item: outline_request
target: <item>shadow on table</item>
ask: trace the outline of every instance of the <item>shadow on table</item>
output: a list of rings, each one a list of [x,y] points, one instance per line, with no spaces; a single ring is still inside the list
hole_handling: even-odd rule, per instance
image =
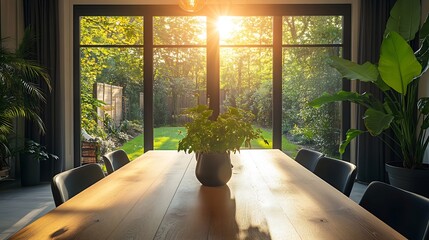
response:
[[[219,187],[211,187],[201,186],[199,193],[199,204],[201,212],[206,217],[206,221],[210,221],[210,229],[208,229],[208,238],[223,239],[243,239],[271,239],[269,233],[261,231],[260,227],[254,226],[250,226],[244,230],[240,230],[236,218],[236,200],[231,198],[231,193],[229,187],[226,185]]]

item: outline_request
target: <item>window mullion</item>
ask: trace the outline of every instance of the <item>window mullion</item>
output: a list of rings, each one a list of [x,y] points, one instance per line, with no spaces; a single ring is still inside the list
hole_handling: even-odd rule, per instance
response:
[[[219,35],[216,29],[216,25],[217,17],[211,15],[207,17],[207,78],[207,95],[209,107],[213,110],[213,116],[217,116],[220,111],[220,81],[219,44]]]
[[[144,151],[153,150],[154,146],[153,113],[153,83],[154,79],[153,74],[154,70],[153,69],[153,16],[145,16],[144,21],[144,104]]]
[[[282,16],[274,16],[273,29],[273,90],[273,100],[272,118],[273,130],[273,148],[277,149],[281,149],[282,145],[282,89]]]

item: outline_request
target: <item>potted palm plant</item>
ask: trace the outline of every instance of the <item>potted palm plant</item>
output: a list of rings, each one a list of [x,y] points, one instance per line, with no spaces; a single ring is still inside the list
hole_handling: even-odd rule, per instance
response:
[[[29,28],[24,33],[22,41],[18,48],[14,53],[3,47],[5,39],[0,39],[0,165],[1,169],[8,169],[10,164],[5,160],[11,156],[11,151],[9,142],[9,138],[14,134],[14,125],[13,123],[16,118],[24,118],[32,120],[39,128],[42,134],[44,131],[44,125],[39,113],[39,102],[45,102],[45,98],[41,90],[36,82],[37,79],[44,81],[50,89],[50,80],[45,68],[41,67],[33,61],[28,60],[30,52],[29,47],[32,41]]]
[[[339,150],[342,154],[350,141],[363,133],[369,133],[373,136],[379,136],[389,129],[393,132],[399,149],[392,149],[403,161],[399,165],[395,163],[387,163],[386,168],[391,184],[429,197],[429,170],[427,164],[423,163],[424,155],[429,143],[427,136],[427,131],[429,127],[429,97],[418,98],[418,86],[420,77],[428,69],[429,49],[429,21],[425,22],[420,29],[421,9],[420,0],[398,0],[392,9],[387,24],[380,50],[380,55],[378,64],[367,62],[361,65],[338,57],[331,57],[331,65],[335,68],[346,78],[353,80],[358,79],[374,85],[384,93],[384,100],[378,100],[368,93],[361,94],[351,91],[342,91],[332,94],[325,94],[309,103],[313,106],[318,107],[326,103],[337,101],[349,101],[367,107],[363,117],[366,130],[351,129],[347,132],[345,141],[341,145]],[[417,35],[420,47],[415,53],[410,43]],[[398,172],[405,176],[396,176]]]
[[[210,186],[221,186],[226,184],[229,180],[232,174],[230,157],[230,153],[239,151],[242,146],[251,148],[251,140],[260,138],[267,144],[269,142],[262,137],[260,129],[254,129],[251,123],[254,116],[250,112],[240,109],[231,107],[224,113],[219,115],[216,119],[212,119],[212,111],[205,105],[200,105],[185,110],[184,114],[192,120],[185,124],[186,132],[186,136],[178,142],[178,151],[184,150],[187,153],[195,152],[197,161],[196,174],[197,178],[203,185]]]

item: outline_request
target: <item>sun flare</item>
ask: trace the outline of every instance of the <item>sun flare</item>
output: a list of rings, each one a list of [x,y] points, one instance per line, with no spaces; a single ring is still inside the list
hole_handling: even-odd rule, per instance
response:
[[[233,17],[225,16],[220,16],[219,18],[218,16],[217,24],[216,24],[220,39],[225,39],[229,37],[234,30],[236,30],[237,26],[237,24],[233,21]]]

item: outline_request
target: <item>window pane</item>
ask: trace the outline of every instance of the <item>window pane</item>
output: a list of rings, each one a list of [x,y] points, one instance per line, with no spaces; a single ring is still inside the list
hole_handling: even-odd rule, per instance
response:
[[[154,17],[153,21],[154,29],[154,45],[206,45],[206,17],[202,17],[198,16],[194,17],[172,17]]]
[[[80,35],[80,45],[86,45],[143,45],[143,17],[139,16],[134,17],[122,16],[86,16],[80,18],[80,24],[81,28]]]
[[[342,28],[343,16],[283,16],[283,33],[282,40],[283,44],[341,44],[343,40],[342,37]]]
[[[272,148],[272,48],[243,48],[220,48],[220,92],[221,112],[224,112],[228,106],[237,107],[250,111],[255,115],[254,126],[263,130],[265,138],[270,142],[270,145],[266,145],[260,139],[252,141],[252,148]]]
[[[81,127],[91,136],[98,139],[101,145],[100,156],[115,149],[121,148],[126,151],[131,159],[137,157],[143,153],[143,50],[139,48],[94,48],[81,48],[81,119]]]
[[[335,103],[317,109],[308,106],[308,102],[318,97],[324,92],[333,93],[342,89],[342,79],[339,73],[327,64],[327,58],[330,56],[340,56],[341,53],[340,48],[333,47],[327,48],[298,47],[300,48],[283,48],[283,55],[282,97],[282,127],[283,139],[287,138],[289,142],[320,151],[331,156],[338,156],[338,148],[340,139],[341,125],[341,103]],[[282,150],[294,156],[296,148],[283,141]]]
[[[179,131],[185,132],[184,126],[186,118],[180,115],[184,109],[195,106],[198,104],[206,104],[206,52],[205,48],[155,48],[154,53],[154,114],[153,118],[154,122],[154,149],[172,149],[176,150],[178,146],[178,142],[184,135],[178,135]]]
[[[241,17],[223,16],[218,18],[217,27],[219,33],[220,41],[220,45],[272,45],[273,39],[273,18],[268,16],[258,17]]]

